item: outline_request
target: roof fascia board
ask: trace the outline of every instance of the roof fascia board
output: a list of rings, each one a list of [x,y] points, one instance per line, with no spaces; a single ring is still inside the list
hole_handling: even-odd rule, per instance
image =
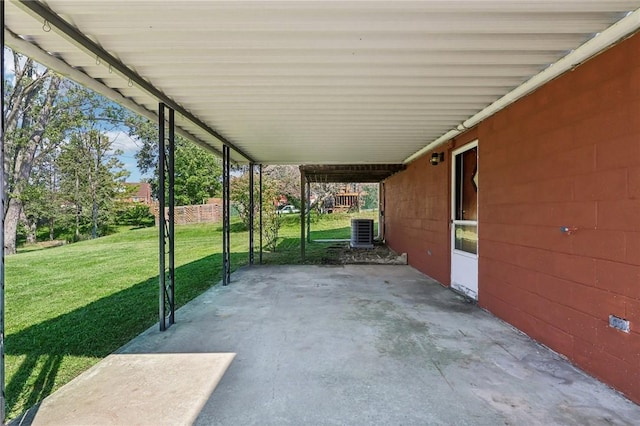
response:
[[[123,63],[92,41],[76,28],[71,25],[50,9],[39,1],[20,0],[15,3],[29,13],[44,20],[60,34],[85,51],[105,61],[116,71],[145,91],[184,117],[224,144],[228,146],[247,160],[253,163],[253,159],[216,131],[196,117],[139,75],[130,69]],[[206,144],[206,148],[215,151],[212,147]]]

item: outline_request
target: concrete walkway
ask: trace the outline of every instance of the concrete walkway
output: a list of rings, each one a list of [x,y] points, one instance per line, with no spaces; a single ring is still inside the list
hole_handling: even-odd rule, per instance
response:
[[[47,399],[29,420],[36,424],[345,425],[375,424],[394,425],[553,425],[639,424],[640,407],[567,363],[557,355],[408,266],[375,266],[330,267],[304,266],[248,267],[233,274],[231,286],[214,288],[177,312],[178,323],[162,334],[154,327]]]

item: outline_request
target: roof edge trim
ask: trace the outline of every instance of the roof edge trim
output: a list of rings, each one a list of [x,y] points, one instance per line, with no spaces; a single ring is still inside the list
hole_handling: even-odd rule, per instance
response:
[[[635,32],[640,28],[640,9],[637,9],[603,31],[548,67],[462,123],[458,127],[447,132],[404,160],[403,164],[408,164],[426,153],[476,125],[480,122],[520,99],[562,74],[578,66],[609,47]]]
[[[18,0],[16,3],[32,14],[46,20],[48,24],[77,45],[81,49],[95,55],[105,61],[123,76],[129,79],[139,87],[187,119],[224,144],[228,146],[250,162],[254,162],[253,159],[216,131],[207,125],[172,99],[167,96],[152,84],[148,82],[135,72],[130,69],[123,63],[92,41],[78,29],[74,27],[42,3],[39,1]],[[193,136],[188,138],[193,140]],[[207,148],[211,148],[207,144]]]
[[[157,113],[151,111],[134,102],[117,91],[103,84],[77,69],[71,66],[64,61],[46,52],[35,45],[24,40],[5,28],[4,33],[6,45],[10,47],[14,50],[34,59],[41,64],[74,81],[114,101],[136,113],[148,119],[157,123],[158,119]],[[218,150],[201,140],[186,130],[176,125],[176,133],[190,140],[205,149],[211,151],[217,156],[222,157],[222,153]]]

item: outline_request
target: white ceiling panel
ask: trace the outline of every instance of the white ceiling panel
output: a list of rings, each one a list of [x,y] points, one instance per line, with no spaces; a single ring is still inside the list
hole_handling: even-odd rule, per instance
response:
[[[48,51],[67,64],[58,70],[76,79],[78,70],[97,81],[94,88],[111,97],[125,97],[128,105],[150,116],[157,110],[158,93],[180,107],[188,116],[176,115],[181,133],[220,152],[222,139],[255,162],[305,164],[400,163],[498,100],[640,7],[640,0],[618,1],[571,0],[361,1],[113,1],[49,0],[42,3],[53,16],[81,33],[155,90],[154,94],[119,71],[117,66],[70,35],[53,20],[20,1],[6,2],[6,28],[20,40],[12,44],[18,49],[22,39],[40,49],[35,59],[45,62]],[[232,151],[233,160],[247,162],[240,152]]]

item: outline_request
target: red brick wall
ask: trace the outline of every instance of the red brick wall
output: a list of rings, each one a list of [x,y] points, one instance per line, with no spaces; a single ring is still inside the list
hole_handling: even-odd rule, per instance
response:
[[[479,304],[568,358],[590,373],[619,389],[635,401],[640,403],[640,54],[640,35],[636,35],[553,81],[478,125],[479,157]],[[446,284],[449,280],[448,233],[448,169],[428,165],[424,157],[387,182],[387,238],[395,250],[409,252],[409,262],[420,270]],[[608,327],[609,313],[631,321],[631,333],[627,334]],[[424,256],[426,245],[438,239],[438,258]],[[424,202],[413,212],[411,203],[426,196],[431,200],[425,214]],[[560,231],[561,226],[578,228],[571,236]],[[407,205],[390,209],[395,202]]]

